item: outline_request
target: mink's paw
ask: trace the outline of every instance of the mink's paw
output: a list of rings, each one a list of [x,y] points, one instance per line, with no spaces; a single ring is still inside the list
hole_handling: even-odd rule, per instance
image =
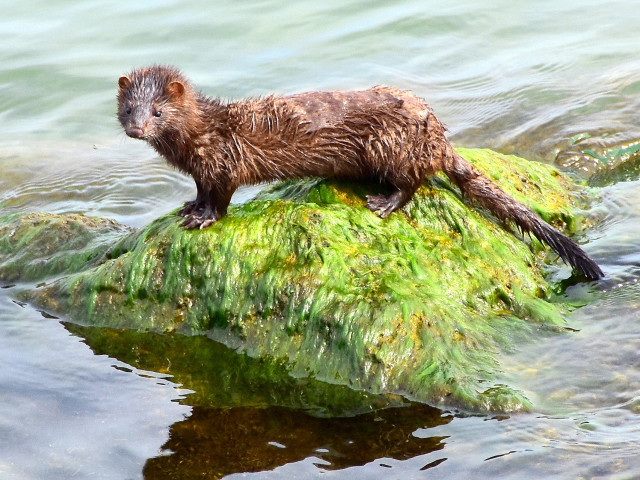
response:
[[[189,230],[194,229],[199,229],[201,230],[210,226],[218,220],[218,216],[210,207],[206,207],[199,213],[194,213],[187,216],[182,224],[184,228]]]
[[[366,195],[367,200],[366,207],[373,212],[377,213],[381,218],[385,218],[399,207],[398,195],[394,194],[387,196],[382,194],[376,195]]]
[[[188,216],[187,216],[182,224],[183,227],[188,230],[197,229],[203,229],[208,227],[215,223],[216,219],[210,218],[204,218],[198,215],[193,214]]]

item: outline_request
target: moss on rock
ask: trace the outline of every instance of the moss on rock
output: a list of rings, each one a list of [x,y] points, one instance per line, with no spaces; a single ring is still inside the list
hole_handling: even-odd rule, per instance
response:
[[[30,294],[30,298],[44,308],[64,314],[82,324],[160,332],[202,334],[255,358],[269,358],[286,365],[292,377],[309,378],[373,393],[397,394],[426,403],[454,405],[476,411],[513,411],[530,407],[522,392],[500,383],[499,353],[526,336],[534,326],[563,324],[561,308],[547,300],[549,288],[543,277],[540,259],[529,246],[474,205],[467,205],[444,177],[437,177],[423,186],[404,210],[382,220],[364,207],[364,195],[380,188],[317,180],[281,182],[265,190],[252,202],[232,209],[226,217],[204,231],[184,231],[177,216],[169,214],[115,243],[101,265],[72,274]],[[569,181],[552,167],[489,151],[460,149],[460,153],[512,194],[556,226],[576,228]]]

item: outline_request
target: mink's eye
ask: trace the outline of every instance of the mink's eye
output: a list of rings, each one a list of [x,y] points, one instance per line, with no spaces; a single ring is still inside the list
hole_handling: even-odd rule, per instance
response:
[[[160,117],[162,116],[162,112],[159,110],[155,112],[154,115],[156,117]]]

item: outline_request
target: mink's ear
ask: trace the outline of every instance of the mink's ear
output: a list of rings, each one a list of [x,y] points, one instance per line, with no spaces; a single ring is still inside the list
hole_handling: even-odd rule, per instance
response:
[[[118,83],[120,89],[124,90],[129,89],[132,83],[129,77],[125,76],[123,76],[119,78]]]
[[[166,87],[166,91],[172,99],[176,99],[182,97],[185,91],[185,87],[184,84],[178,81],[173,81]]]

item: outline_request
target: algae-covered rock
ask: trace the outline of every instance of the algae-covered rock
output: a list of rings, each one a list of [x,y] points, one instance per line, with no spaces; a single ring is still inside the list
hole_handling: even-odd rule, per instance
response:
[[[529,402],[520,392],[500,383],[499,353],[521,339],[536,325],[560,325],[563,321],[560,308],[546,299],[548,287],[542,275],[542,264],[529,245],[474,206],[468,206],[446,179],[438,177],[422,187],[405,209],[382,220],[364,207],[364,194],[378,191],[379,185],[359,186],[316,180],[283,182],[264,191],[255,201],[232,209],[228,215],[204,231],[186,231],[180,226],[181,219],[170,213],[113,245],[102,265],[71,275],[30,293],[32,301],[83,324],[151,331],[204,335],[254,358],[268,358],[286,365],[292,377],[313,379],[375,393],[389,393],[432,404],[448,404],[479,411],[527,409]],[[553,168],[483,150],[460,150],[461,154],[498,182],[504,189],[556,225],[575,228],[569,181]]]

